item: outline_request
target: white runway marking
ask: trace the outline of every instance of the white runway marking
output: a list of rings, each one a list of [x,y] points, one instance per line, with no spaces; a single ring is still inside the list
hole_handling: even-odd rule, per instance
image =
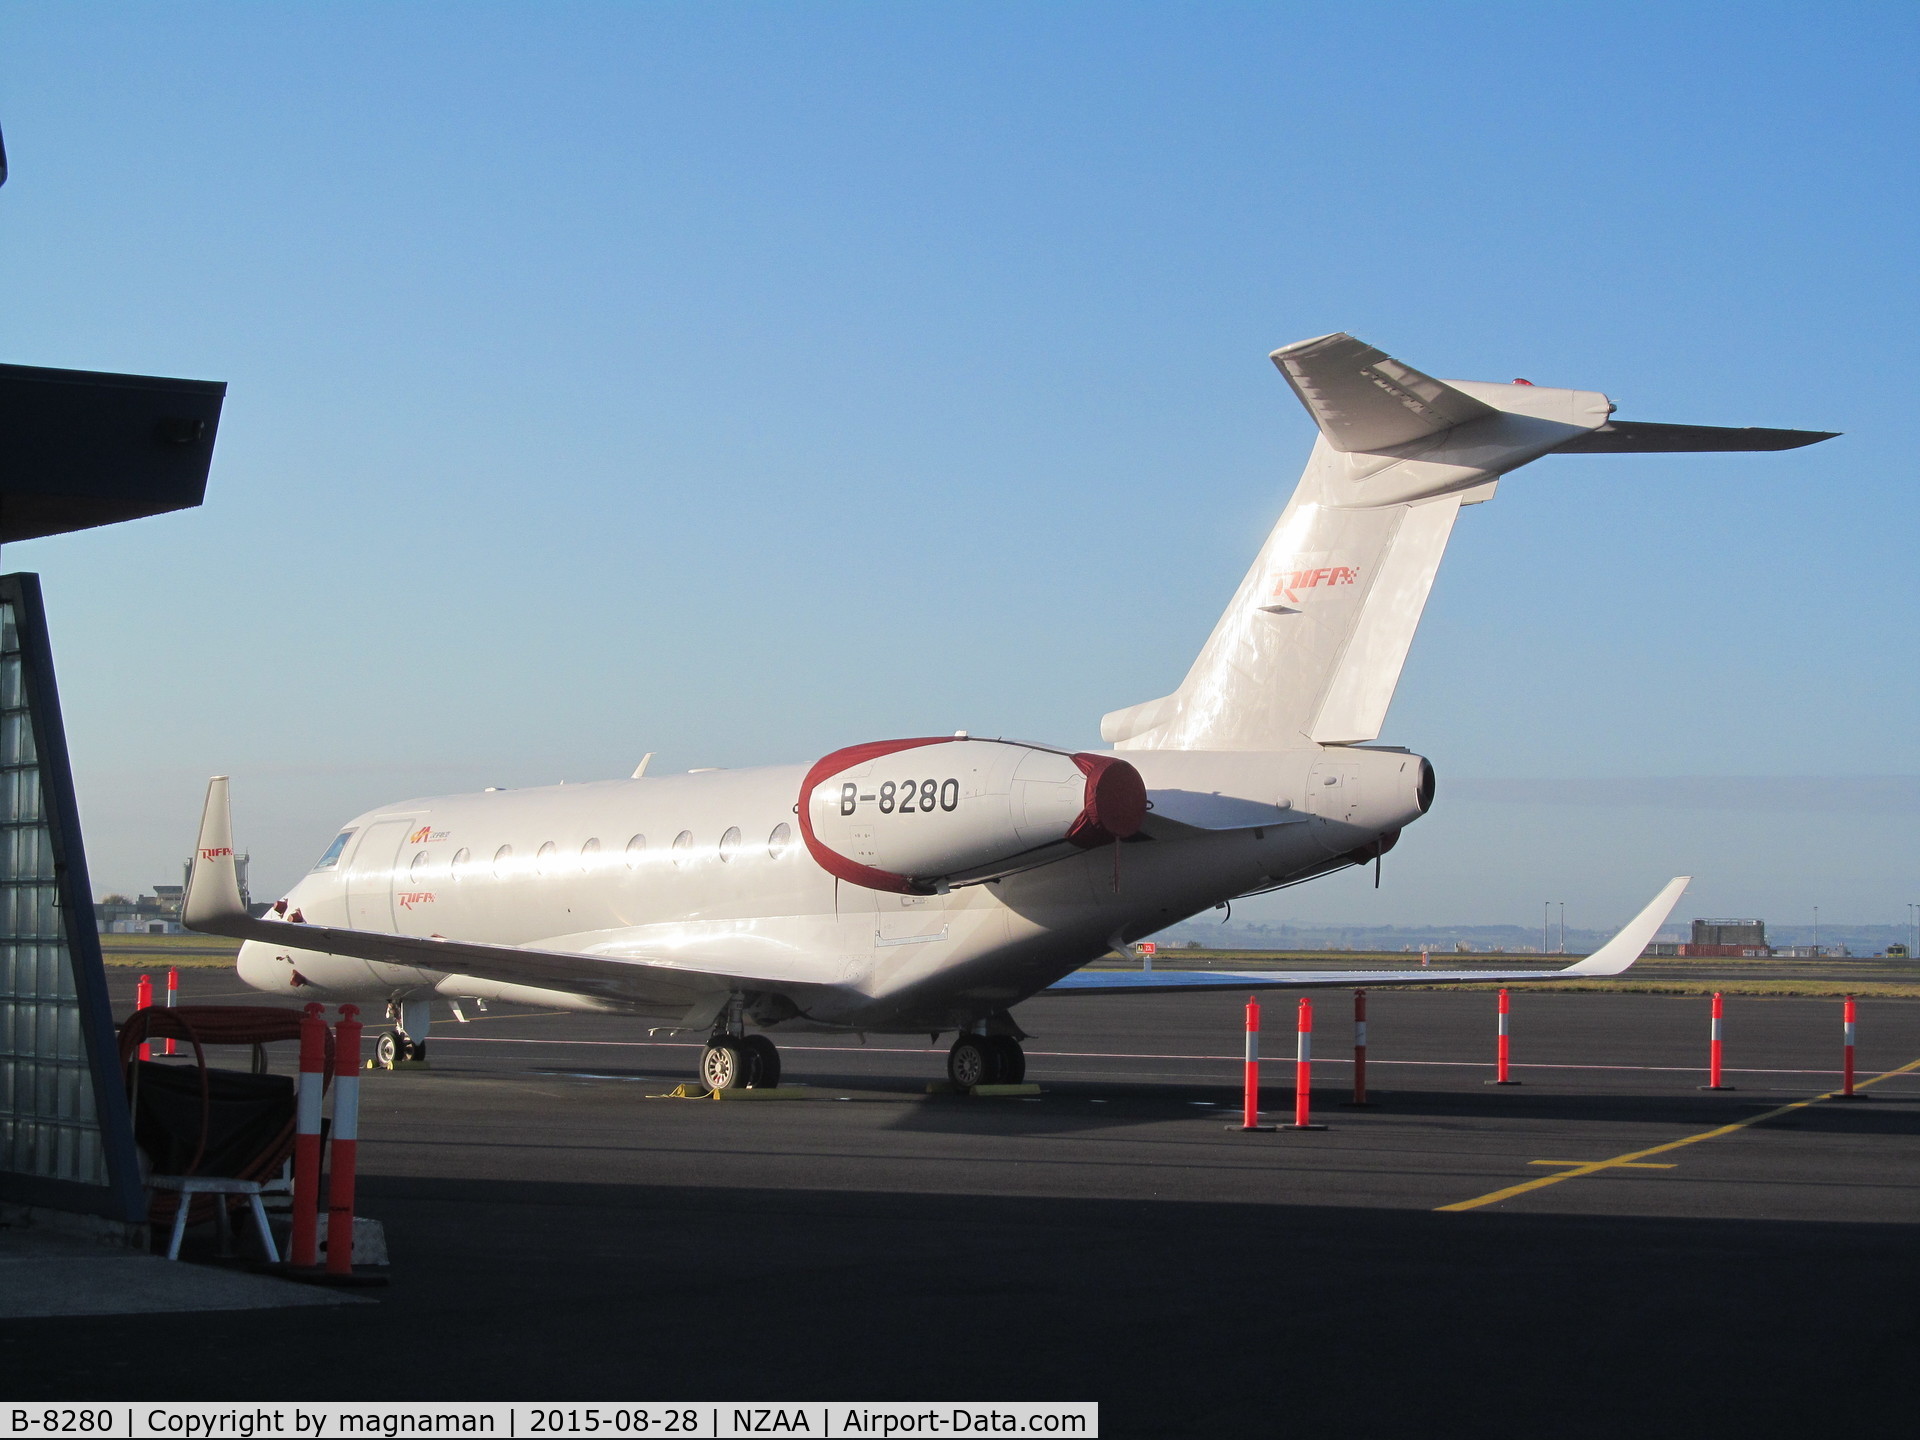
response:
[[[434,1043],[486,1043],[557,1046],[592,1046],[622,1048],[703,1048],[699,1042],[561,1040],[514,1037],[453,1035],[436,1037]],[[1028,1058],[1153,1060],[1243,1064],[1243,1055],[1172,1054],[1153,1052],[1053,1052],[1028,1050]],[[1645,1072],[1687,1074],[1706,1073],[1704,1065],[1676,1066],[1513,1062],[1513,1069]],[[790,1054],[813,1052],[860,1054],[938,1055],[938,1049],[926,1047],[838,1046],[790,1043],[782,1047]],[[1492,1069],[1493,1061],[1398,1060],[1369,1057],[1369,1067],[1392,1066]],[[1726,1067],[1725,1073],[1755,1075],[1840,1075],[1839,1069],[1771,1069]],[[1314,1055],[1315,1064],[1352,1064],[1351,1057]]]

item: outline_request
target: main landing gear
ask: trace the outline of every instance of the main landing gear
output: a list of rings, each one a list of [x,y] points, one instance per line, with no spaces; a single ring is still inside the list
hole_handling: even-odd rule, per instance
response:
[[[755,1034],[743,1037],[717,1036],[709,1040],[701,1056],[700,1075],[702,1083],[710,1090],[716,1091],[740,1088],[774,1088],[780,1083],[781,1063],[777,1047],[764,1035]]]
[[[744,1035],[743,1004],[736,998],[729,1006],[725,1022],[710,1038],[701,1056],[699,1073],[702,1083],[711,1091],[745,1088],[773,1088],[778,1086],[781,1074],[781,1061],[776,1045],[763,1034]]]
[[[950,1081],[961,1090],[981,1085],[1006,1085],[1022,1083],[1025,1073],[1025,1054],[1018,1041],[1008,1035],[985,1035],[963,1034],[953,1044],[948,1055],[948,1072]]]
[[[426,1063],[427,1055],[426,1046],[431,1017],[430,1001],[409,999],[403,1002],[388,1002],[387,1016],[394,1029],[380,1033],[373,1043],[373,1061],[377,1068],[390,1070],[398,1063]]]

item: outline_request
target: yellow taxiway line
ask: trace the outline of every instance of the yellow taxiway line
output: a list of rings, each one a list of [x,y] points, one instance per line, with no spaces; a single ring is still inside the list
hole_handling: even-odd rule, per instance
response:
[[[1673,1141],[1603,1160],[1579,1161],[1534,1160],[1532,1164],[1570,1167],[1556,1174],[1543,1176],[1476,1197],[1435,1208],[1440,1212],[1461,1212],[1492,1204],[1563,1181],[1616,1168],[1676,1168],[1671,1164],[1646,1164],[1647,1157],[1676,1150],[1682,1147],[1730,1134],[1791,1112],[1832,1098],[1840,1093],[1836,1090],[1778,1107],[1746,1119]],[[1859,1090],[1888,1078],[1920,1069],[1920,1058],[1903,1066],[1858,1083],[1855,1088]]]

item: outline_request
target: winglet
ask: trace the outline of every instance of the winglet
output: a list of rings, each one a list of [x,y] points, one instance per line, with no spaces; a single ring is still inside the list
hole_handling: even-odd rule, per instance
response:
[[[239,888],[232,832],[228,776],[216,776],[210,780],[183,906],[182,922],[187,928],[208,933],[222,933],[222,922],[248,919]]]
[[[1608,976],[1622,974],[1640,957],[1655,934],[1664,923],[1691,881],[1691,875],[1672,879],[1645,908],[1598,950],[1584,959],[1555,973],[1564,976]]]

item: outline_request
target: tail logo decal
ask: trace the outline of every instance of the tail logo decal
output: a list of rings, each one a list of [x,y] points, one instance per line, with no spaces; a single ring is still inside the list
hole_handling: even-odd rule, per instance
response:
[[[1283,561],[1270,573],[1271,585],[1267,599],[1269,603],[1283,599],[1294,606],[1301,602],[1297,591],[1356,584],[1360,573],[1358,566],[1315,564],[1320,557],[1296,556]]]

